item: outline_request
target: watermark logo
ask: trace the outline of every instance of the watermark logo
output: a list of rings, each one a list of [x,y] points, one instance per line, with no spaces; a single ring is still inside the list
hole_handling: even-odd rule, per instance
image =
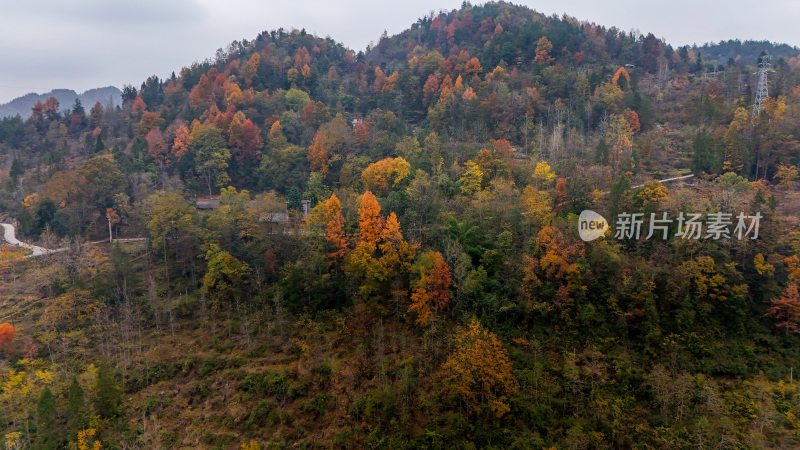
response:
[[[578,224],[580,239],[586,242],[592,241],[600,237],[604,236],[609,227],[608,221],[600,214],[591,210],[585,210],[580,213]]]
[[[650,213],[648,218],[644,213],[623,213],[617,215],[613,230],[613,237],[618,240],[643,240],[657,239],[666,240],[671,237],[694,240],[718,240],[723,239],[758,240],[760,223],[763,216],[759,211],[752,215],[741,212],[736,215],[729,213],[680,213],[675,217],[670,217],[668,212]],[[602,215],[590,210],[585,210],[580,213],[578,226],[580,238],[587,242],[605,235],[610,228],[609,222]]]

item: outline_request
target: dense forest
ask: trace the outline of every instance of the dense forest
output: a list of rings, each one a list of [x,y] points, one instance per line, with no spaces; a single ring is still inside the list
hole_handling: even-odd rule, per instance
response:
[[[800,367],[800,176],[800,57],[772,56],[768,98],[756,109],[757,65],[765,55],[706,63],[698,47],[674,47],[650,34],[627,32],[567,17],[548,16],[502,1],[425,16],[405,31],[358,52],[299,30],[276,30],[227,46],[210,59],[123,89],[121,106],[36,103],[29,118],[0,119],[0,222],[16,224],[19,239],[56,251],[32,258],[22,247],[0,246],[0,446],[6,449],[530,448],[797,448],[800,444],[800,395],[794,369]],[[577,215],[588,208],[610,219],[622,213],[760,213],[759,239],[691,239],[669,227],[667,239],[579,239]],[[693,174],[679,183],[654,181]]]

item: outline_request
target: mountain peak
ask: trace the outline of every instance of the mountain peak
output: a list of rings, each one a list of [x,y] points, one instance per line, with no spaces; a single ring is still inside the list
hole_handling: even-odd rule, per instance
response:
[[[80,100],[83,105],[92,105],[97,102],[107,105],[117,105],[121,104],[121,90],[113,86],[103,87],[90,89],[80,94],[71,89],[63,88],[54,89],[48,92],[42,94],[34,93],[29,93],[16,98],[5,104],[0,104],[0,118],[20,115],[23,119],[29,117],[31,113],[31,108],[39,101],[44,101],[51,97],[56,98],[59,102],[61,109],[69,109],[74,103],[76,99]]]

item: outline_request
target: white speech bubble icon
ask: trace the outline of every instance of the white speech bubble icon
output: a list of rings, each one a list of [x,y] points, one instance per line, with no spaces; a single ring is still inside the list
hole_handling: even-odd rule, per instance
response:
[[[609,227],[609,224],[603,216],[591,210],[583,210],[580,214],[578,222],[578,229],[580,238],[586,242],[592,241],[600,237],[604,236]]]

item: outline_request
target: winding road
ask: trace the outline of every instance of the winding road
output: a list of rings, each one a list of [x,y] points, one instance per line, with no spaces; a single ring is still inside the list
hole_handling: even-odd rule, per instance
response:
[[[33,252],[27,256],[29,257],[42,256],[65,251],[68,248],[49,249],[24,242],[17,239],[14,225],[6,223],[0,223],[0,225],[3,229],[2,238],[9,244],[29,249]],[[139,242],[146,241],[146,238],[142,237],[134,237],[132,238],[114,238],[112,242]],[[105,243],[109,240],[98,240],[100,241],[87,242],[88,245]]]
[[[54,253],[64,251],[64,248],[52,250],[30,244],[20,241],[16,238],[15,229],[14,225],[6,223],[0,223],[0,225],[3,229],[3,237],[5,241],[12,245],[13,245],[29,249],[33,252],[28,257],[40,256]]]
[[[665,183],[674,181],[687,179],[691,178],[695,176],[694,174],[690,174],[688,175],[687,175],[675,177],[664,179],[658,180],[654,180],[660,183]],[[635,189],[644,187],[644,183],[639,185],[631,186],[631,189]]]

